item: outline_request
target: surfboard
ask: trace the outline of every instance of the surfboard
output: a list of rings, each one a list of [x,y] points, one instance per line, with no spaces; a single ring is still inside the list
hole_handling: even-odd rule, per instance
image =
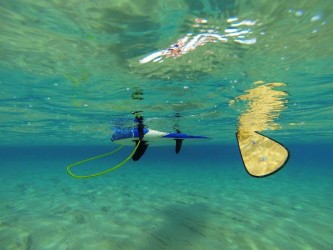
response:
[[[197,135],[191,135],[183,133],[171,133],[163,132],[146,128],[143,128],[144,138],[143,136],[143,141],[146,141],[150,145],[159,145],[157,146],[166,145],[169,143],[174,143],[174,140],[183,140],[188,139],[192,140],[209,139],[209,137]],[[111,137],[111,141],[118,144],[124,145],[133,146],[133,141],[139,140],[139,132],[137,128],[120,128],[115,130]]]

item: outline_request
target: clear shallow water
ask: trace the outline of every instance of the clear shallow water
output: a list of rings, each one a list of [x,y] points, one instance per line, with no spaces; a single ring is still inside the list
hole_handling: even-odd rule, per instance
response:
[[[126,117],[133,110],[143,110],[148,124],[156,130],[172,131],[176,112],[182,116],[180,120],[182,130],[194,134],[203,133],[214,138],[215,143],[233,143],[238,116],[246,110],[246,105],[235,108],[229,106],[229,101],[254,88],[253,82],[262,81],[266,83],[281,82],[287,85],[279,89],[288,93],[287,107],[279,112],[278,123],[281,128],[274,134],[285,141],[332,142],[332,45],[332,7],[329,1],[282,1],[273,4],[269,1],[198,1],[194,4],[190,1],[98,1],[83,1],[79,3],[74,1],[9,1],[3,1],[1,5],[1,52],[0,56],[1,64],[1,121],[1,144],[83,144],[109,144],[110,122],[118,118]],[[139,64],[140,60],[152,53],[168,48],[189,33],[196,35],[209,32],[223,35],[228,41],[209,42],[179,57],[166,59],[162,62]],[[143,100],[131,99],[136,90],[143,91]],[[230,29],[237,29],[245,34],[227,36]],[[236,41],[256,39],[254,44],[243,44]],[[208,23],[198,23],[197,18],[204,18]],[[253,25],[239,25],[246,21]],[[235,16],[237,21],[230,21]]]
[[[251,1],[46,1],[1,1],[0,6],[0,140],[2,151],[0,241],[4,249],[281,249],[332,249],[332,219],[331,178],[333,127],[332,53],[333,11],[330,1],[276,1]],[[185,140],[181,155],[174,155],[174,146],[157,148],[151,147],[139,162],[131,162],[114,173],[95,179],[82,181],[69,178],[65,171],[67,165],[78,160],[111,150],[115,147],[110,141],[113,124],[132,124],[131,111],[142,110],[147,126],[153,129],[172,132],[176,126],[186,133],[205,135],[213,139],[193,146]],[[243,168],[234,133],[240,128],[260,131],[285,145],[291,153],[290,161],[279,173],[264,179],[251,178]],[[87,165],[82,171],[89,171],[89,167],[100,168],[113,165],[126,157],[132,149],[126,148],[116,156]],[[181,47],[181,54],[163,54],[176,43]],[[162,55],[142,64],[144,59],[159,51]]]
[[[64,166],[85,156],[99,154],[109,149],[105,148],[29,148],[1,149],[2,164],[1,185],[0,241],[6,249],[221,249],[332,249],[332,206],[331,191],[333,187],[330,150],[325,146],[306,146],[294,145],[289,148],[294,153],[287,166],[276,174],[266,178],[251,178],[244,169],[236,147],[231,146],[187,147],[176,157],[167,147],[153,148],[138,162],[130,163],[111,174],[98,178],[83,180],[74,179],[64,173]],[[100,167],[109,166],[127,154],[97,161],[90,166],[94,171]],[[305,159],[304,154],[310,156]],[[195,162],[192,155],[196,155]]]

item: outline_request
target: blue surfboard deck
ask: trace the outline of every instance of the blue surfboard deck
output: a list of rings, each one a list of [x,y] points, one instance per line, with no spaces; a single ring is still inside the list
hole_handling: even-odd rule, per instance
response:
[[[186,134],[182,133],[168,133],[168,134],[162,137],[162,138],[177,139],[207,139],[209,138],[205,136],[191,135]]]

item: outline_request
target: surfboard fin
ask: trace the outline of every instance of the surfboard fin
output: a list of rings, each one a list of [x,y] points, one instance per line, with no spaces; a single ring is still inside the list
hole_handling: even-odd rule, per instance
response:
[[[176,143],[176,146],[175,149],[177,155],[180,151],[182,146],[183,139],[175,139]]]
[[[148,147],[148,143],[147,145],[146,141],[140,141],[140,145],[138,147],[137,145],[139,142],[139,140],[137,140],[135,141],[137,148],[135,152],[132,157],[132,160],[137,161],[142,157]]]

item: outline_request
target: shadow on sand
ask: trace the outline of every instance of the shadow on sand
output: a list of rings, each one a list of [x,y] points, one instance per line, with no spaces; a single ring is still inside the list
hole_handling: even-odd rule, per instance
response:
[[[167,207],[161,211],[163,222],[154,226],[150,232],[146,232],[150,235],[147,238],[145,246],[142,246],[138,249],[174,249],[172,250],[196,249],[198,241],[199,241],[206,237],[205,232],[207,229],[208,223],[206,214],[209,214],[207,205],[203,203],[198,203],[190,205],[180,204]]]

